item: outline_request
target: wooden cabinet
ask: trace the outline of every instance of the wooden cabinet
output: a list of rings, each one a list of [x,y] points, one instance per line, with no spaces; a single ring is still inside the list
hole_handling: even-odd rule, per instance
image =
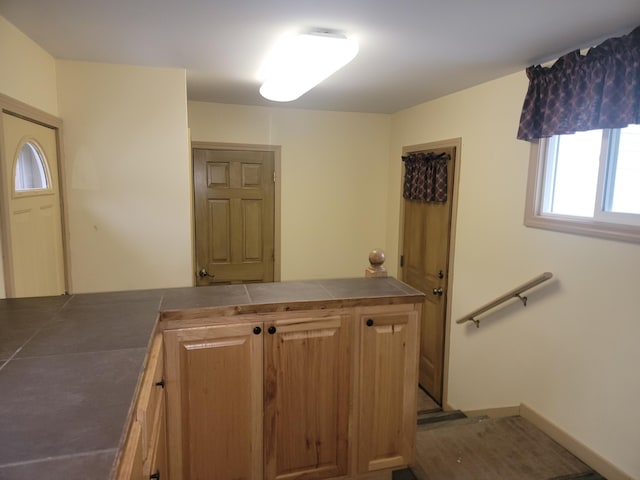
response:
[[[235,478],[262,480],[352,478],[407,465],[413,461],[415,438],[419,304],[345,308],[211,317],[199,320],[190,317],[187,327],[181,328],[179,320],[164,331],[166,359],[167,431],[170,478],[184,480],[223,480]]]
[[[328,478],[347,474],[348,469],[351,378],[350,360],[353,320],[344,314],[306,312],[302,314],[280,314],[276,316],[246,316],[241,324],[207,326],[164,331],[167,360],[168,423],[171,477],[187,480],[244,478],[249,479]]]
[[[261,479],[263,468],[262,428],[263,410],[263,383],[262,362],[263,344],[261,323],[246,322],[242,324],[209,326],[165,331],[166,359],[167,418],[170,476],[173,480]]]
[[[163,355],[162,334],[158,333],[154,337],[148,354],[146,367],[142,379],[139,393],[136,402],[122,455],[118,463],[116,479],[121,480],[147,480],[151,478],[161,478],[165,480],[169,478],[167,474],[165,420],[165,405],[163,387]]]
[[[418,358],[418,332],[419,310],[410,305],[403,310],[401,306],[364,308],[359,312],[358,319],[361,333],[360,337],[359,426],[358,469],[361,473],[412,464],[415,455],[417,374]]]

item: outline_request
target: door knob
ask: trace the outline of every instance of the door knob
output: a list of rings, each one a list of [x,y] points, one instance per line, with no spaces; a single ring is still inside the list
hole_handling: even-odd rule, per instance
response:
[[[440,288],[434,288],[432,292],[433,294],[434,295],[441,296],[443,295],[443,291],[442,287],[438,287]]]
[[[211,278],[215,278],[215,275],[213,274],[209,274],[205,268],[202,268],[198,273],[198,275],[202,278],[207,277]]]

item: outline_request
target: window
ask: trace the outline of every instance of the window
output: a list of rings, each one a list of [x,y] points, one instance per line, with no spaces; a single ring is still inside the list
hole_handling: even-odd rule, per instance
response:
[[[16,161],[15,174],[15,192],[23,192],[37,190],[44,190],[48,189],[49,185],[45,160],[40,148],[34,143],[30,141],[24,144],[20,150]]]
[[[640,125],[631,125],[622,129],[594,130],[567,135],[558,135],[532,143],[532,150],[525,220],[527,226],[630,241],[640,242],[640,151]]]

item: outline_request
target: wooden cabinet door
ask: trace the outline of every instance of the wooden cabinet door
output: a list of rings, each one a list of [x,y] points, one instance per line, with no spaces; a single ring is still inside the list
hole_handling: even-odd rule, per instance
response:
[[[165,480],[169,478],[168,471],[166,436],[165,405],[164,400],[161,400],[156,418],[154,424],[153,435],[148,454],[148,460],[145,464],[144,470],[145,474],[144,479],[151,478],[155,475],[160,479]]]
[[[134,420],[129,431],[124,447],[122,455],[118,462],[117,472],[116,476],[117,480],[139,480],[144,478],[143,463],[142,430],[140,423]]]
[[[413,462],[415,448],[416,420],[416,411],[419,319],[420,307],[410,310],[398,307],[375,307],[363,309],[358,318],[360,333],[360,357],[359,440],[358,468],[361,473],[377,470],[408,465]]]
[[[351,388],[352,343],[353,319],[347,315],[319,313],[317,317],[311,315],[306,318],[300,315],[265,323],[265,479],[315,479],[335,477],[347,474],[351,445],[349,441],[349,428]]]
[[[214,480],[245,479],[262,480],[263,454],[263,376],[262,372],[263,350],[263,336],[256,328],[261,328],[261,323],[246,322],[240,325],[221,325],[165,331],[166,365],[167,418],[170,478],[177,480]]]

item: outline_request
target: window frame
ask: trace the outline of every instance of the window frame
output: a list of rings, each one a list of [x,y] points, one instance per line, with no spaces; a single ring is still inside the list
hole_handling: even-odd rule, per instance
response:
[[[55,193],[55,187],[51,181],[51,176],[48,158],[45,156],[44,151],[38,142],[32,138],[24,138],[20,143],[15,156],[13,164],[11,186],[12,184],[12,197],[15,198],[29,197],[45,195],[50,195]],[[16,189],[15,181],[17,173],[20,156],[22,149],[27,145],[37,153],[38,159],[41,163],[46,183],[45,188],[35,188],[20,190]]]
[[[640,225],[632,225],[624,223],[618,223],[620,219],[630,214],[606,212],[597,214],[593,217],[583,217],[548,213],[544,212],[545,189],[547,148],[549,140],[545,138],[531,142],[525,207],[524,224],[529,227],[600,238],[610,239],[636,243],[640,243]],[[603,176],[608,174],[600,169],[597,197],[597,202],[602,202],[604,180]]]

